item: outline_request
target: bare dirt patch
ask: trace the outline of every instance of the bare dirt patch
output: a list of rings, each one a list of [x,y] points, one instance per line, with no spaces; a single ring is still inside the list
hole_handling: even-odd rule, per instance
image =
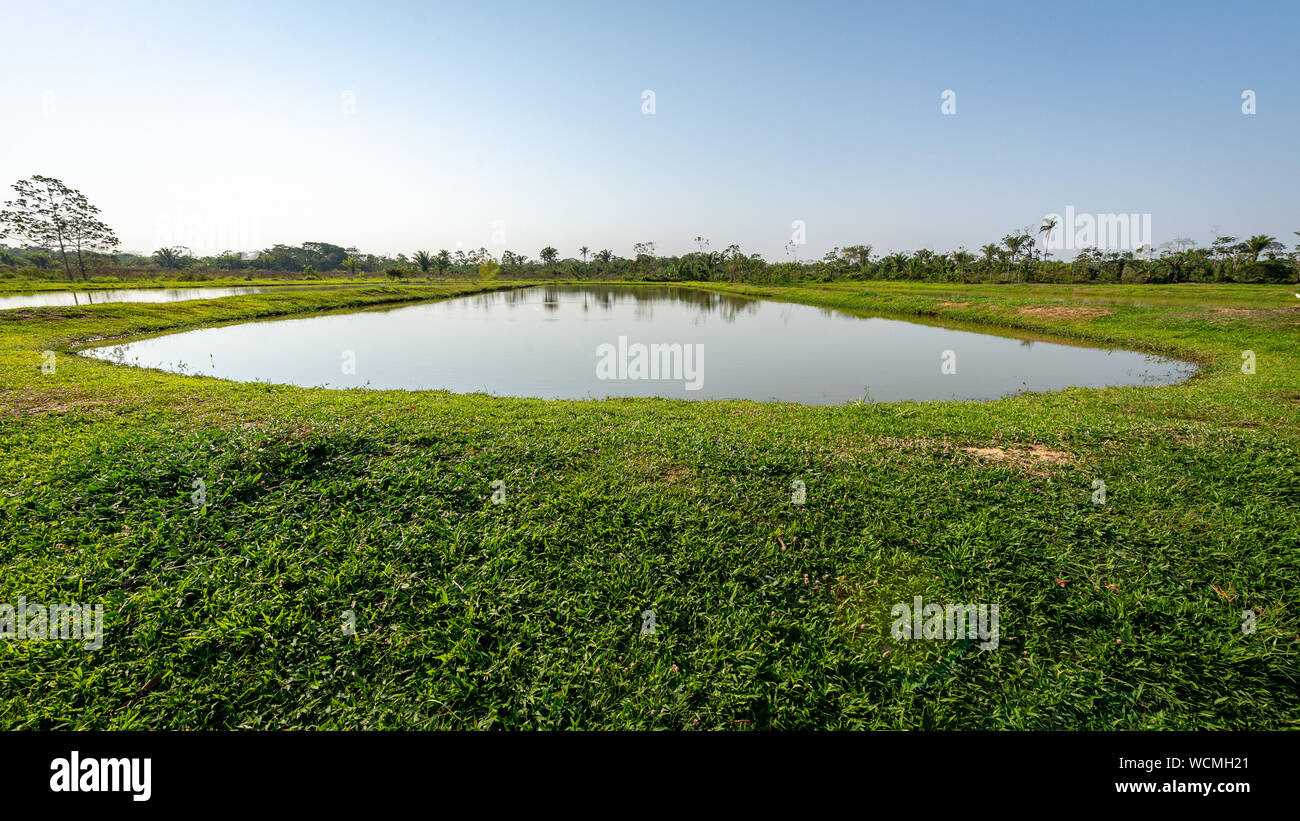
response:
[[[1025,306],[1018,309],[1017,313],[1021,315],[1047,319],[1082,320],[1094,319],[1115,313],[1112,309],[1095,306]]]
[[[970,446],[958,446],[946,440],[922,437],[914,438],[882,436],[873,438],[866,446],[847,444],[836,449],[833,454],[840,460],[854,459],[872,448],[899,451],[926,451],[951,454],[960,451],[973,455],[982,460],[1007,464],[1029,469],[1068,464],[1076,460],[1076,455],[1066,451],[1054,450],[1038,444],[1009,447],[990,446],[986,447]]]
[[[635,473],[649,480],[661,481],[667,484],[676,484],[694,474],[692,467],[671,460],[657,457],[644,456],[630,461],[629,466]]]
[[[0,311],[0,321],[11,321],[18,322],[34,320],[54,321],[83,318],[88,315],[77,306],[46,306],[38,307]]]
[[[0,417],[19,418],[47,414],[59,414],[83,411],[104,406],[109,403],[91,399],[85,394],[69,391],[39,391],[27,392],[16,390],[0,391]]]
[[[983,459],[992,461],[1026,465],[1036,465],[1045,463],[1056,464],[1066,464],[1074,460],[1074,455],[1068,452],[1052,450],[1038,445],[1031,445],[1025,448],[1007,449],[1000,447],[963,447],[962,450]]]
[[[945,302],[936,303],[936,307],[943,308],[956,308],[967,307],[972,303],[966,302]]]
[[[674,484],[683,479],[689,476],[693,473],[692,469],[683,465],[675,465],[668,468],[662,472],[662,477],[668,484]]]

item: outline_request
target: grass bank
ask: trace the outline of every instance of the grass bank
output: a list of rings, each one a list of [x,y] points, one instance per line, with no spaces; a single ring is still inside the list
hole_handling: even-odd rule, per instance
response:
[[[90,652],[74,642],[0,640],[0,728],[1294,728],[1300,720],[1300,432],[1300,301],[1284,288],[1261,286],[987,286],[865,283],[794,287],[714,286],[716,290],[848,310],[1010,328],[1184,356],[1203,365],[1191,382],[1163,388],[1074,389],[981,403],[858,404],[831,408],[745,402],[545,401],[427,392],[334,391],[233,383],[121,367],[72,355],[85,342],[222,322],[464,294],[498,283],[286,292],[197,302],[0,311],[0,602],[100,602],[106,611],[104,647]],[[999,604],[1000,644],[890,639],[890,606],[917,596],[928,602]],[[54,374],[41,373],[44,350],[55,351]],[[1256,373],[1241,373],[1245,350],[1254,351]],[[791,504],[794,481],[806,486],[806,502]],[[642,634],[645,610],[655,611],[655,633]],[[1094,482],[1105,481],[1106,502],[1094,504]]]

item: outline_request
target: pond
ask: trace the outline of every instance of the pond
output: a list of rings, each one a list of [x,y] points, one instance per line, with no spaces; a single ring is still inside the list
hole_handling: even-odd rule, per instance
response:
[[[1078,386],[1169,384],[1189,377],[1196,368],[1191,364],[1134,352],[1038,341],[684,288],[576,285],[531,287],[387,309],[228,325],[170,334],[84,352],[88,355],[128,364],[229,379],[317,387],[423,390],[544,398],[661,397],[692,400],[745,399],[824,405],[857,400],[989,400],[1026,391],[1048,391]]]
[[[243,286],[221,287],[109,289],[7,293],[0,293],[0,310],[36,307],[86,306],[109,303],[160,303],[219,298],[294,288],[315,290],[342,287],[346,286],[289,286]]]

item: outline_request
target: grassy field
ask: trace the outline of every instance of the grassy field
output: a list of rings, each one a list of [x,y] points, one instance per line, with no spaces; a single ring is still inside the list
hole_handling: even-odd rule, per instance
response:
[[[85,342],[226,321],[455,295],[506,284],[455,283],[282,293],[170,304],[0,311],[0,601],[104,603],[105,646],[91,652],[72,642],[0,641],[0,728],[808,728],[1089,729],[1295,728],[1300,720],[1300,305],[1291,288],[1258,286],[982,286],[864,283],[793,287],[715,286],[715,290],[851,310],[1057,335],[1181,356],[1203,365],[1185,385],[1033,394],[986,403],[853,404],[839,407],[648,400],[554,402],[431,393],[336,391],[239,384],[122,367],[73,355]],[[890,606],[921,595],[926,601],[999,604],[1001,645],[988,651],[964,642],[894,642],[887,634]],[[193,505],[194,480],[206,482],[206,506]],[[642,635],[642,611],[655,611],[656,632]],[[43,350],[56,351],[55,373],[42,374]],[[791,504],[794,481],[806,484],[806,503]],[[1255,352],[1256,374],[1242,373],[1244,350]],[[1094,480],[1106,482],[1106,503],[1094,504]],[[1255,612],[1256,632],[1242,632],[1244,610]],[[504,482],[505,504],[491,501],[496,480]]]

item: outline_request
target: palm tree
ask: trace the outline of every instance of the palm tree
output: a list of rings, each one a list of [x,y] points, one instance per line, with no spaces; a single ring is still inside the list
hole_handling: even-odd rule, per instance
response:
[[[539,255],[543,263],[547,265],[553,265],[558,258],[558,251],[554,247],[548,246],[540,251]]]
[[[344,268],[349,271],[352,276],[356,277],[357,271],[362,265],[361,261],[352,256],[347,256],[341,263]]]
[[[1000,253],[1000,249],[998,245],[991,243],[981,246],[981,250],[985,257],[985,260],[991,263],[995,256],[996,256]]]
[[[189,255],[188,249],[181,246],[167,247],[161,248],[154,252],[153,257],[162,269],[179,270],[184,264],[186,259]]]
[[[452,263],[450,253],[445,249],[441,249],[433,259],[433,263],[437,271],[438,276],[442,276]]]
[[[419,267],[421,271],[427,273],[433,265],[433,256],[427,251],[419,250],[414,255],[414,260]]]
[[[1049,254],[1048,246],[1052,233],[1059,225],[1059,220],[1055,217],[1049,217],[1044,219],[1042,224],[1038,230],[1040,236],[1046,235],[1043,242],[1045,260]]]
[[[1277,244],[1276,238],[1262,234],[1248,238],[1244,243],[1247,251],[1253,254],[1253,261],[1258,261],[1260,253]]]
[[[582,257],[584,264],[586,263],[590,250],[586,245],[580,247],[579,252]]]
[[[1009,253],[1009,261],[1014,263],[1025,243],[1028,237],[1024,235],[1013,234],[1009,234],[1002,239],[1003,244],[1005,245]]]

